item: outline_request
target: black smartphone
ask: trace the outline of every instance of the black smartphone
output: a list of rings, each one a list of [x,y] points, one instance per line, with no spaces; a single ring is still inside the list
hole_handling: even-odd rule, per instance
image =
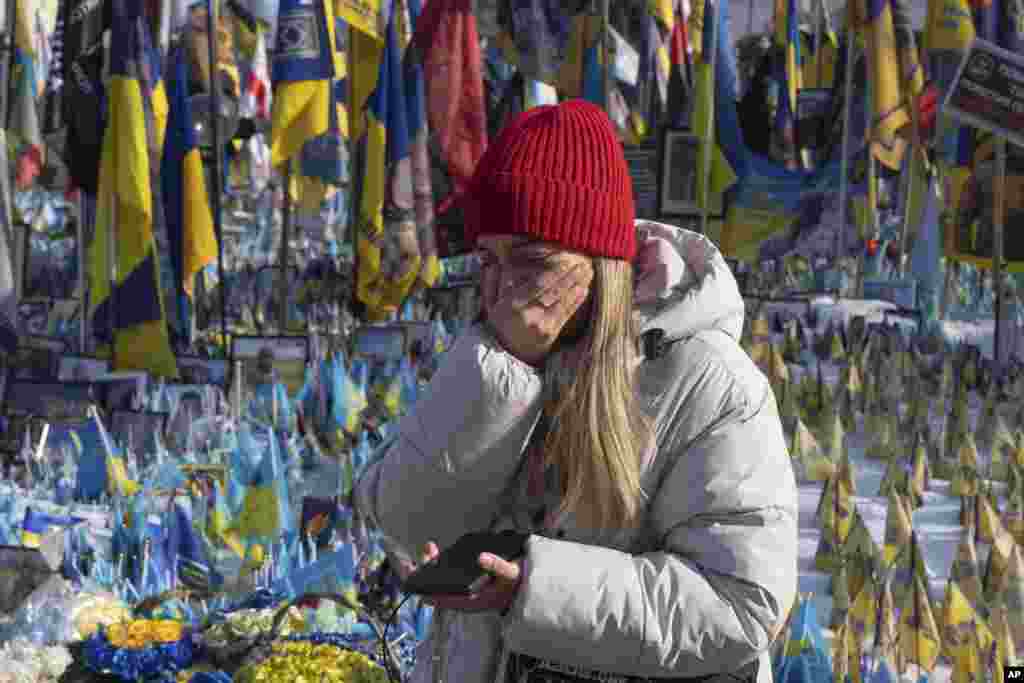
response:
[[[479,565],[479,554],[487,553],[509,560],[517,559],[525,553],[525,545],[529,534],[512,531],[496,532],[477,532],[464,535],[452,545],[441,552],[435,560],[419,568],[407,578],[402,587],[403,592],[421,595],[467,595],[478,591],[490,576]]]

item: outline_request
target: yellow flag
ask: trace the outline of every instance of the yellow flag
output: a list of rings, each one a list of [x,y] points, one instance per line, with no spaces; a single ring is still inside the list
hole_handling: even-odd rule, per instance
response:
[[[907,662],[918,664],[924,671],[933,672],[941,651],[941,636],[931,608],[930,599],[924,585],[919,579],[915,579],[912,590],[908,591],[902,607],[898,629],[900,650]]]
[[[993,641],[993,636],[987,624],[980,618],[955,581],[950,581],[947,585],[946,595],[944,600],[942,622],[944,651],[955,660],[963,660],[973,665],[977,664],[977,651],[988,652]],[[982,673],[979,669],[971,673]]]

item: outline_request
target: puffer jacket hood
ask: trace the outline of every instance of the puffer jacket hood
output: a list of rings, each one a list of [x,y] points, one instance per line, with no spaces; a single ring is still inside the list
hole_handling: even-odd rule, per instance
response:
[[[705,236],[661,223],[637,221],[639,248],[636,264],[637,278],[635,311],[642,334],[660,329],[666,340],[684,339],[702,331],[718,329],[738,341],[742,333],[745,312],[743,299],[731,270],[717,247]]]

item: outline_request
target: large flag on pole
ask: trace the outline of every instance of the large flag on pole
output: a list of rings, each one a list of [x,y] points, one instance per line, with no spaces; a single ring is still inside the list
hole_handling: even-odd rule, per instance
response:
[[[717,50],[713,78],[714,138],[730,174],[736,178],[724,195],[725,217],[721,245],[725,254],[742,259],[755,259],[762,240],[788,228],[811,202],[819,201],[822,194],[833,192],[839,187],[841,165],[838,160],[831,160],[810,171],[791,170],[776,162],[751,150],[744,141],[737,108],[738,79],[733,41],[729,31],[728,2],[718,2],[707,6],[700,14],[704,38],[701,55],[709,54],[711,45]],[[712,179],[713,195],[716,169],[713,164],[710,174],[698,173],[698,181],[709,175]],[[695,126],[706,118],[695,111]],[[716,23],[717,43],[712,42],[712,31]],[[695,11],[691,21],[699,14]]]
[[[329,131],[332,81],[340,71],[334,62],[340,59],[335,51],[333,3],[328,0],[305,2],[301,0],[283,0],[280,6],[276,36],[277,45],[272,68],[274,91],[272,107],[271,162],[275,168],[294,158],[307,142]]]
[[[33,16],[31,10],[36,5],[23,0],[15,3],[13,72],[9,76],[11,83],[10,90],[12,99],[6,126],[13,140],[17,143],[15,159],[16,166],[15,183],[17,189],[24,190],[31,186],[42,168],[42,141],[37,103],[39,92],[38,76],[39,56],[33,41]]]
[[[426,86],[426,111],[430,132],[445,163],[453,185],[452,199],[462,193],[487,145],[487,121],[484,98],[482,63],[476,21],[471,0],[427,0],[415,24],[415,33],[410,48],[418,51]],[[439,215],[452,204],[450,198],[437,208]]]
[[[121,29],[112,33],[109,90],[110,108],[101,161],[97,227],[90,251],[90,281],[94,329],[112,331],[116,368],[148,371],[162,377],[177,377],[176,359],[170,348],[160,287],[159,268],[154,239],[154,226],[156,218],[152,169],[162,144],[161,116],[166,122],[166,100],[159,84],[158,57],[151,43],[141,7],[127,0],[111,0],[112,21]],[[116,272],[115,288],[111,286],[111,272]]]
[[[217,262],[217,246],[200,151],[197,143],[187,91],[188,82],[184,48],[176,47],[168,59],[170,65],[169,94],[170,105],[167,131],[161,169],[164,210],[171,252],[170,259],[174,270],[176,290],[192,296],[195,275],[208,265]]]

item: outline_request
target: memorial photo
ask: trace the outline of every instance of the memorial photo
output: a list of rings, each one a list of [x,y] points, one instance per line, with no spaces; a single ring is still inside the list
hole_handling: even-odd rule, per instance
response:
[[[232,360],[241,363],[242,378],[248,391],[275,380],[283,383],[292,397],[296,396],[305,382],[305,370],[309,355],[309,341],[307,337],[294,336],[248,337],[241,336],[233,338],[232,349]]]
[[[699,137],[688,131],[667,129],[663,135],[660,192],[660,213],[664,216],[683,216],[700,214],[699,198],[697,194],[697,175],[699,168]]]
[[[224,386],[227,380],[228,370],[228,361],[221,359],[211,359],[189,356],[178,356],[177,361],[181,382],[185,384],[212,384]]]
[[[65,355],[59,359],[58,379],[62,381],[92,381],[110,372],[110,364],[109,360],[81,356]]]

